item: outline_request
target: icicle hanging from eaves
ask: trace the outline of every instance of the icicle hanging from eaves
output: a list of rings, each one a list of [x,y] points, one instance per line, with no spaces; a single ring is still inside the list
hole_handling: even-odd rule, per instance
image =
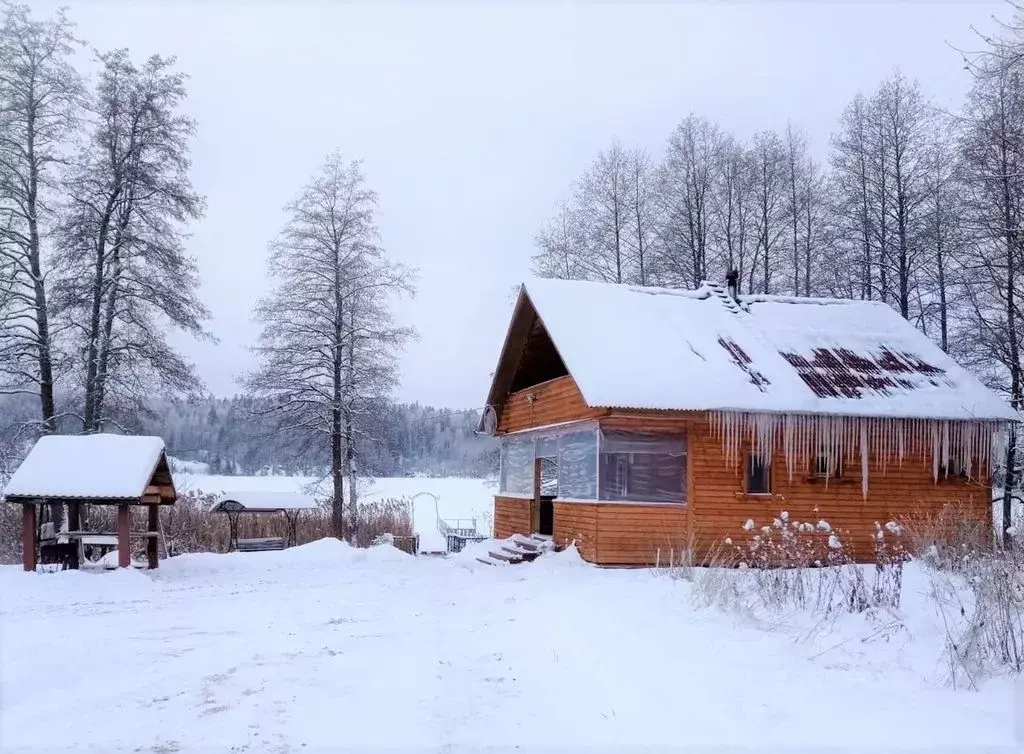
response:
[[[707,414],[713,432],[720,440],[728,463],[735,469],[747,451],[763,463],[770,463],[780,449],[782,453],[790,482],[796,472],[821,459],[824,463],[826,483],[831,469],[838,469],[856,459],[860,464],[862,493],[867,498],[871,467],[884,474],[892,463],[902,466],[909,455],[930,459],[933,480],[937,482],[941,477],[961,472],[969,478],[976,478],[989,466],[1000,432],[1006,422],[989,420],[913,419],[890,417],[868,417],[752,412],[712,411]]]

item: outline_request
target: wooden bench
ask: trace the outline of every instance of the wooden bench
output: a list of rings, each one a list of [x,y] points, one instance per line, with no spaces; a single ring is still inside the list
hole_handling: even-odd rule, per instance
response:
[[[279,537],[268,537],[264,538],[236,539],[236,550],[240,552],[253,552],[277,550],[281,550],[285,549],[286,544],[284,539]]]

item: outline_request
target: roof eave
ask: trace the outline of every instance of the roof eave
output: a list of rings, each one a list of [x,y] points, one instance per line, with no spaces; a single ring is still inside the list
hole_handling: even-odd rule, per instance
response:
[[[23,504],[33,503],[45,500],[87,501],[136,502],[140,500],[142,495],[128,497],[124,496],[64,494],[59,495],[49,494],[19,494],[8,494],[3,496],[4,502]]]
[[[926,415],[890,413],[843,411],[821,411],[795,408],[791,409],[783,408],[709,406],[695,407],[672,407],[638,406],[607,404],[587,405],[591,408],[624,411],[639,411],[673,413],[705,413],[709,412],[794,415],[819,416],[839,416],[853,418],[952,421],[1008,422],[1024,422],[1024,415],[1014,411],[1014,417],[1002,415]]]

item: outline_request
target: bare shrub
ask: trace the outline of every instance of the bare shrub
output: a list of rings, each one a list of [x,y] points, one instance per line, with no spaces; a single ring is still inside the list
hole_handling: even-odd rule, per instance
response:
[[[729,544],[722,542],[713,545],[702,556],[698,565],[689,564],[678,569],[673,575],[693,583],[694,587],[693,593],[695,601],[702,606],[716,606],[728,609],[743,609],[743,594],[740,573],[737,569],[740,562],[735,548]]]
[[[967,581],[973,596],[974,610],[966,628],[950,649],[956,653],[965,669],[973,668],[983,672],[1008,670],[1018,675],[1024,668],[1024,555],[1015,549],[982,554],[973,559],[969,568]]]
[[[934,558],[929,562],[933,596],[945,626],[950,679],[954,686],[962,682],[974,688],[983,677],[1006,673],[1018,675],[1024,670],[1024,553],[1018,548],[1001,550],[990,548],[980,551],[964,550],[959,544],[952,550],[957,556],[950,559]]]
[[[216,495],[189,492],[180,496],[175,504],[161,509],[161,526],[168,555],[173,556],[192,552],[225,551],[228,547],[228,531],[226,515],[210,513],[210,508],[216,501]]]
[[[961,570],[975,554],[992,552],[994,545],[992,527],[987,519],[978,516],[976,510],[960,503],[951,503],[943,506],[938,512],[919,512],[900,518],[899,523],[905,533],[906,546],[913,556],[933,566],[948,570]]]
[[[702,599],[707,603],[741,605],[751,610],[758,606],[775,612],[790,608],[805,609],[827,615],[839,612],[859,612],[878,607],[899,607],[902,592],[903,570],[907,555],[899,539],[900,527],[894,521],[875,525],[875,568],[857,565],[844,543],[845,533],[832,527],[828,521],[804,522],[792,520],[784,510],[769,524],[759,526],[752,518],[742,526],[749,538],[745,543],[735,545],[729,537],[717,560],[730,568],[711,569],[718,572],[701,580]],[[731,550],[731,558],[722,556]]]
[[[21,562],[21,539],[22,511],[20,505],[5,502],[0,504],[0,564],[11,564]]]
[[[360,503],[359,508],[360,519],[356,530],[358,534],[355,544],[363,547],[371,545],[380,535],[389,534],[399,537],[413,537],[413,526],[410,511],[410,502],[406,499],[389,498]]]
[[[666,537],[663,546],[658,546],[653,549],[651,555],[655,564],[655,569],[674,578],[690,581],[693,577],[697,539],[696,532],[691,532],[682,537]]]

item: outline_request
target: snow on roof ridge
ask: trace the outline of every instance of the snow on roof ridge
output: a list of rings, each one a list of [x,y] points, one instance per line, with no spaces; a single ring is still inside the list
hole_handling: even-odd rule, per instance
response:
[[[576,287],[593,286],[609,286],[634,293],[639,293],[649,295],[662,295],[700,300],[708,298],[711,294],[708,284],[704,283],[696,289],[671,288],[623,283],[587,280],[573,280],[557,278],[532,277],[522,283],[528,292],[531,285]]]
[[[786,295],[764,294],[741,294],[740,299],[744,304],[763,303],[780,303],[793,304],[862,306],[889,307],[885,302],[873,299],[860,299],[817,297],[802,297]]]

